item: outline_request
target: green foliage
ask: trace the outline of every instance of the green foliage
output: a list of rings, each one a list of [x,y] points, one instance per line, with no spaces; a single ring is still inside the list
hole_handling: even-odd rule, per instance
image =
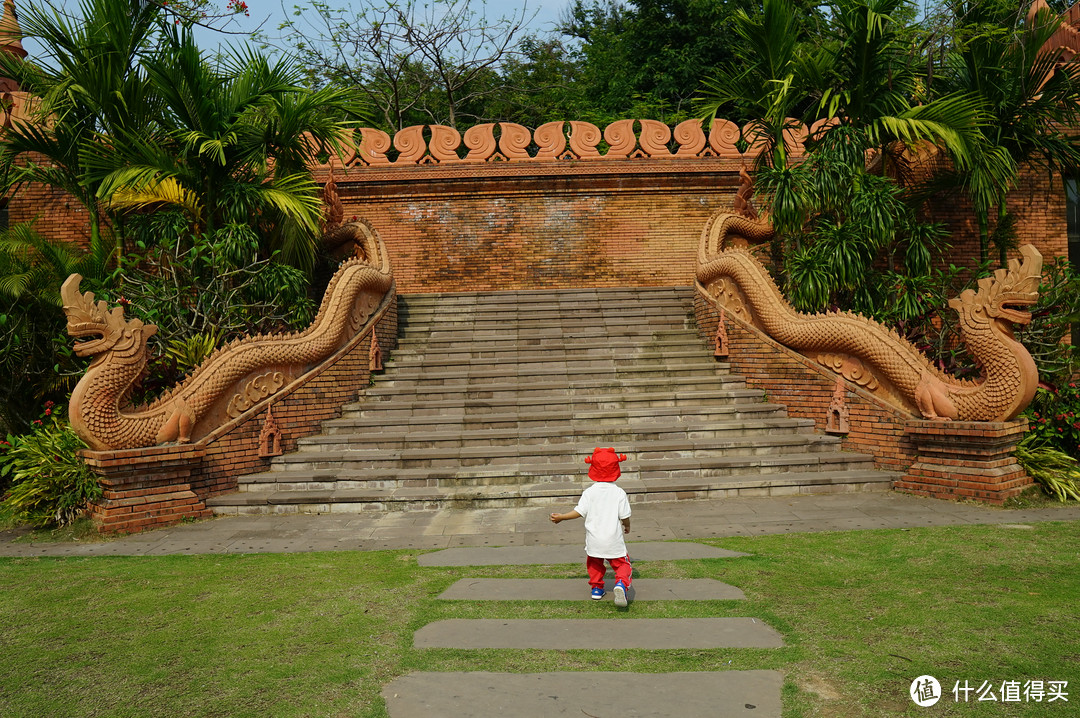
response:
[[[1041,382],[1061,390],[1080,369],[1080,356],[1076,347],[1067,342],[1073,325],[1080,321],[1080,276],[1068,261],[1059,258],[1055,261],[1044,265],[1038,301],[1031,309],[1032,321],[1025,327],[1019,328],[1016,335],[1032,355],[1038,368]]]
[[[190,372],[212,354],[219,344],[219,339],[215,331],[208,334],[197,334],[191,337],[169,340],[165,349],[165,357],[173,362],[178,370],[186,374]]]
[[[65,331],[65,322],[60,305],[59,285],[74,271],[86,277],[84,288],[95,289],[108,279],[108,260],[111,248],[108,242],[96,241],[88,251],[69,243],[52,241],[42,236],[30,224],[19,224],[0,234],[0,430],[17,433],[27,430],[41,403],[47,400],[61,403],[84,370],[86,362],[74,355]]]
[[[1055,390],[1040,388],[1025,414],[1030,422],[1029,438],[1037,445],[1050,447],[1065,453],[1076,459],[1080,459],[1080,392],[1074,382],[1070,382]]]
[[[89,503],[103,495],[96,476],[77,456],[77,452],[87,447],[75,434],[67,423],[55,416],[49,416],[37,421],[31,433],[18,436],[9,435],[0,457],[0,476],[11,483],[3,501],[3,511],[17,520],[37,526],[66,526],[86,512]]]
[[[894,321],[907,321],[923,314],[923,308],[909,299],[906,293],[931,274],[931,258],[947,247],[943,230],[937,225],[921,222],[905,198],[903,189],[890,178],[868,172],[863,158],[870,145],[865,133],[851,126],[839,126],[826,134],[804,162],[796,165],[764,165],[757,173],[758,189],[787,248],[783,270],[786,292],[795,307],[802,311],[815,312],[838,306]]]
[[[1080,464],[1074,456],[1041,442],[1036,433],[1028,433],[1013,452],[1017,461],[1046,494],[1063,502],[1069,499],[1080,500]]]
[[[149,339],[152,360],[134,401],[143,400],[176,383],[221,344],[245,335],[305,327],[313,320],[316,307],[308,295],[308,276],[294,267],[261,258],[258,237],[248,224],[226,225],[211,235],[188,235],[185,216],[177,212],[160,212],[131,218],[130,228],[140,252],[125,258],[121,270],[123,278],[122,290],[104,288],[100,297],[125,307],[127,315],[158,326],[158,333]]]

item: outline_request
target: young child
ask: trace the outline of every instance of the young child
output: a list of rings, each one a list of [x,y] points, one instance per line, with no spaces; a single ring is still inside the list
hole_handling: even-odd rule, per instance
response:
[[[621,474],[619,463],[627,458],[624,454],[616,454],[613,448],[596,448],[592,456],[584,460],[590,465],[589,476],[594,483],[583,492],[575,509],[567,514],[551,513],[550,520],[554,523],[584,517],[585,521],[587,565],[592,600],[601,600],[604,595],[605,560],[609,561],[616,575],[614,593],[616,606],[623,607],[627,605],[626,592],[631,583],[632,569],[622,534],[629,533],[631,511],[625,491],[614,483]]]

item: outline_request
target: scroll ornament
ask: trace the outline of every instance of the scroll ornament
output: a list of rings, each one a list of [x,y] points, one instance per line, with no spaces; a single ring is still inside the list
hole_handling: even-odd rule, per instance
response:
[[[392,289],[393,281],[385,250],[376,233],[365,224],[353,222],[336,231],[353,234],[358,256],[343,263],[330,281],[317,316],[308,328],[299,332],[244,337],[214,352],[184,381],[149,405],[135,407],[128,402],[132,387],[148,361],[147,341],[158,329],[137,319],[125,319],[123,307],[108,307],[105,301],[96,301],[92,292],[79,293],[80,274],[72,274],[61,287],[68,332],[75,340],[75,354],[94,359],[72,394],[69,406],[70,425],[92,450],[126,449],[196,440],[281,390],[287,377],[298,376],[350,342],[358,331],[371,326],[373,310]]]
[[[957,379],[939,370],[908,341],[871,319],[849,312],[802,314],[789,305],[761,263],[744,247],[749,241],[768,241],[773,231],[765,220],[756,221],[728,212],[713,218],[705,227],[700,242],[697,272],[698,286],[717,306],[749,323],[779,343],[829,367],[890,404],[919,418],[965,421],[1004,421],[1014,418],[1032,401],[1038,382],[1036,365],[1025,347],[1013,337],[1013,325],[1029,323],[1032,315],[1021,308],[1036,303],[1043,259],[1036,248],[1028,244],[1020,248],[1021,257],[978,283],[978,290],[968,289],[948,303],[958,314],[962,338],[982,370],[982,377],[973,381]]]

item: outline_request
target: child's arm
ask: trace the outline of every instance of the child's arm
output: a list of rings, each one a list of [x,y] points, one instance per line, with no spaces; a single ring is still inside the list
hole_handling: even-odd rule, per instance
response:
[[[556,513],[550,513],[550,519],[553,523],[557,524],[565,520],[580,518],[582,515],[575,510],[562,514]]]
[[[623,528],[624,534],[628,534],[630,531],[630,518],[628,517],[620,520]]]

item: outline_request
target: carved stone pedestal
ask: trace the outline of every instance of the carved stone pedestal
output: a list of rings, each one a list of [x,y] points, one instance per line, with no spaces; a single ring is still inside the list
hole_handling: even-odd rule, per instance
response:
[[[1026,419],[1007,422],[955,422],[912,420],[905,425],[905,432],[917,449],[917,457],[902,479],[894,482],[894,489],[938,498],[973,499],[998,504],[1019,493],[1033,482],[1011,454],[1027,429]]]
[[[91,507],[91,516],[100,531],[104,533],[140,531],[176,523],[184,519],[208,517],[212,513],[191,489],[190,479],[198,473],[205,451],[203,447],[188,445],[171,445],[118,451],[83,451],[79,455],[99,476],[105,495]]]

